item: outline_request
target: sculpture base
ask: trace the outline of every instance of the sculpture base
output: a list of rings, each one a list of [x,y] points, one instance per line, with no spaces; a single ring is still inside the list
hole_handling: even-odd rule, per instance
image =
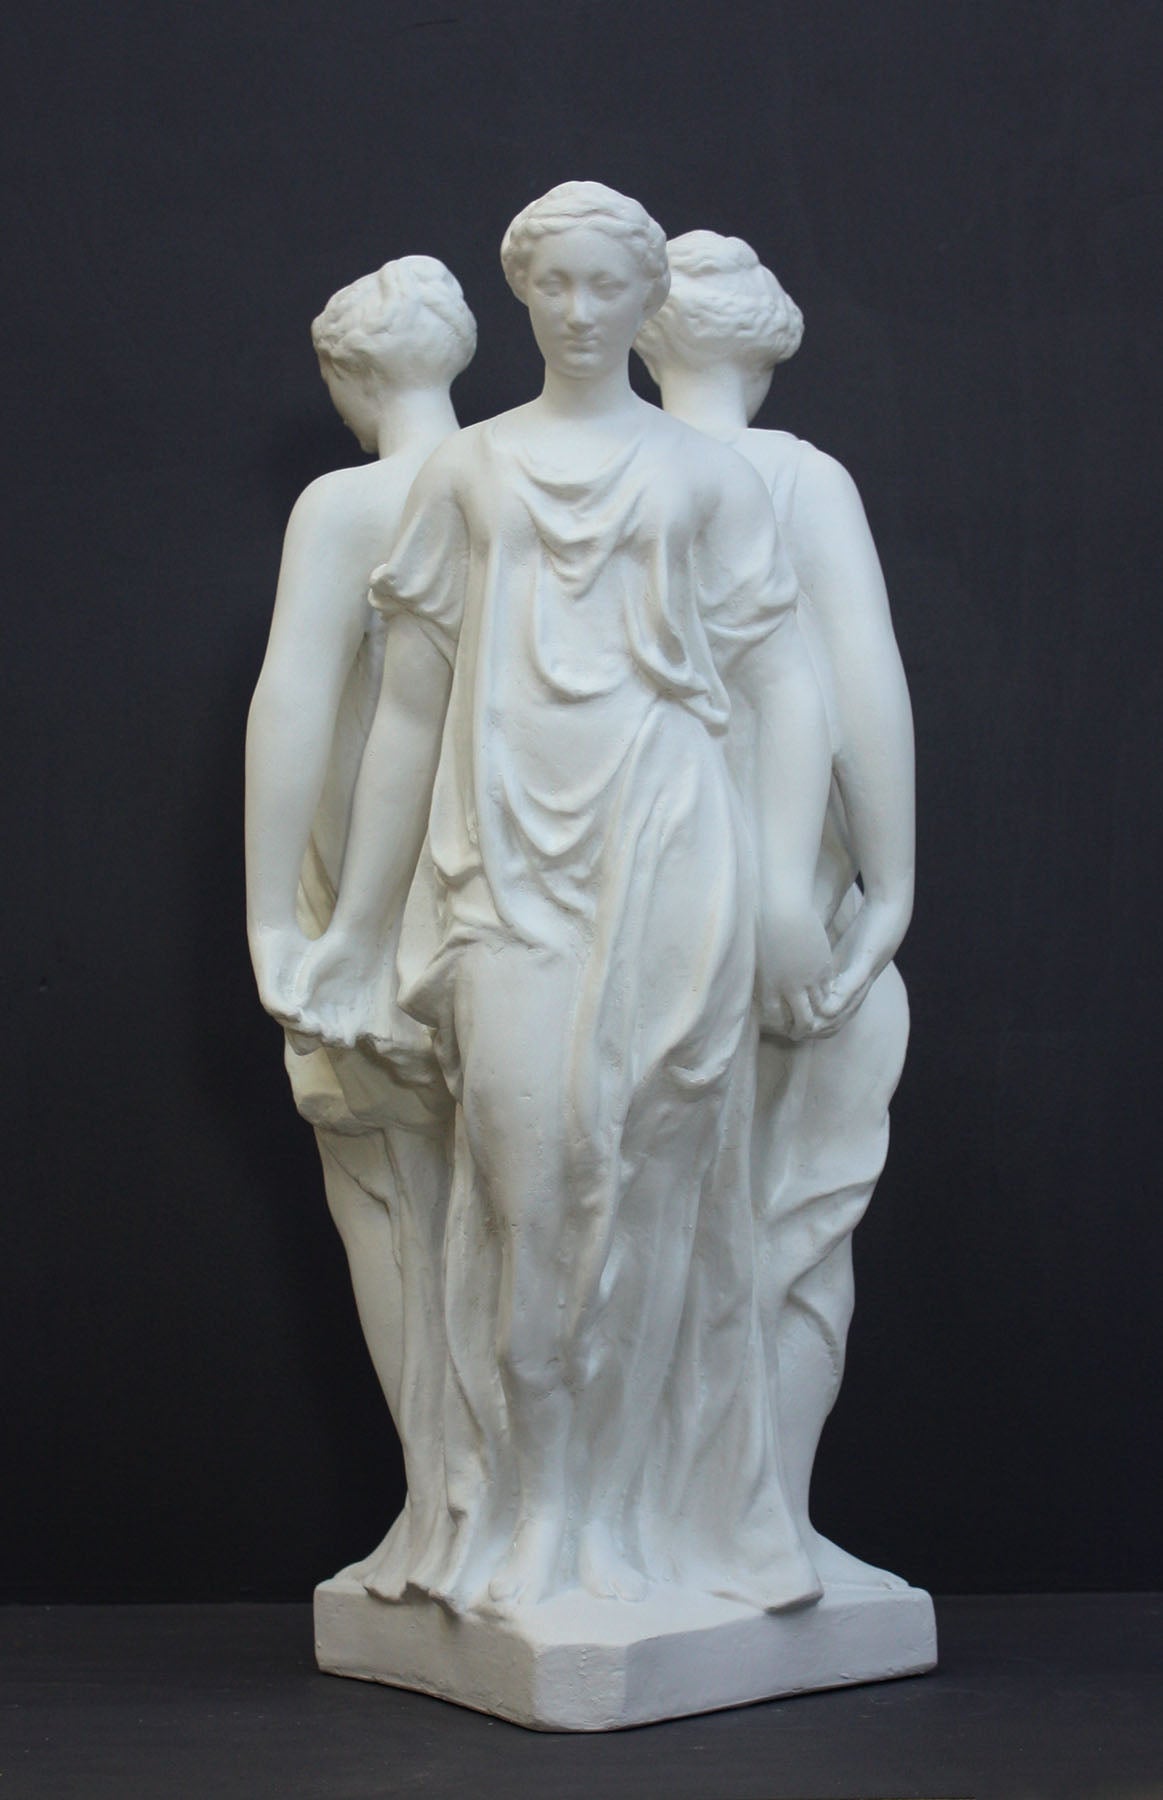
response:
[[[318,1665],[327,1672],[416,1690],[532,1728],[559,1731],[593,1731],[620,1728],[797,1693],[922,1673],[936,1664],[936,1633],[931,1599],[922,1589],[832,1588],[817,1604],[785,1614],[762,1614],[735,1602],[668,1594],[634,1604],[596,1600],[574,1591],[516,1618],[455,1617],[435,1603],[417,1597],[395,1604],[373,1597],[345,1570],[316,1588],[314,1613]]]

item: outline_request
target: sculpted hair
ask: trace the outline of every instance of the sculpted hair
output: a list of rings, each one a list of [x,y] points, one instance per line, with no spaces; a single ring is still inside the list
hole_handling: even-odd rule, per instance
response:
[[[337,292],[312,324],[312,338],[321,368],[359,379],[370,389],[385,381],[407,386],[451,381],[471,362],[476,346],[478,328],[456,279],[443,263],[433,257],[414,255],[392,261]]]
[[[527,303],[527,277],[533,249],[544,237],[582,225],[598,229],[626,244],[637,259],[649,287],[646,306],[647,318],[664,303],[670,284],[665,233],[638,202],[599,183],[573,181],[555,187],[516,216],[505,233],[500,252],[504,274],[512,290],[523,303]]]
[[[634,345],[656,383],[659,369],[675,364],[696,370],[727,360],[741,361],[766,370],[794,354],[803,336],[803,315],[768,268],[764,268],[754,250],[741,239],[696,230],[672,240],[667,247],[672,278],[669,296],[660,311],[643,325]]]

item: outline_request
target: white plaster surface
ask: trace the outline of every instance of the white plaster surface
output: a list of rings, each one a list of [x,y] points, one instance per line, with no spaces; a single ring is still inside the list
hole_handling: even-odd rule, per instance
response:
[[[799,313],[746,244],[698,232],[672,245],[636,203],[595,184],[569,183],[524,210],[507,232],[501,259],[546,363],[542,393],[499,417],[458,432],[448,386],[471,354],[476,331],[453,276],[430,258],[405,258],[337,295],[316,325],[316,345],[334,402],[376,462],[313,483],[291,516],[269,648],[248,730],[248,924],[261,999],[286,1032],[292,1091],[317,1131],[328,1201],[347,1250],[361,1325],[405,1454],[408,1501],[376,1550],[317,1591],[321,1666],[432,1692],[545,1728],[595,1729],[929,1667],[935,1654],[927,1597],[819,1534],[808,1511],[815,1448],[840,1386],[853,1299],[851,1239],[882,1169],[909,1018],[894,955],[912,911],[912,723],[879,563],[854,483],[836,463],[788,434],[748,430],[777,362],[798,344]],[[662,386],[662,410],[632,393],[627,360],[635,342]]]
[[[924,1673],[936,1664],[936,1636],[931,1599],[919,1589],[834,1588],[814,1605],[773,1616],[724,1599],[705,1598],[694,1608],[667,1592],[633,1607],[577,1596],[549,1602],[519,1621],[458,1616],[429,1601],[396,1607],[367,1594],[360,1578],[345,1571],[315,1589],[316,1656],[323,1671],[431,1693],[534,1729],[597,1732],[815,1690]]]

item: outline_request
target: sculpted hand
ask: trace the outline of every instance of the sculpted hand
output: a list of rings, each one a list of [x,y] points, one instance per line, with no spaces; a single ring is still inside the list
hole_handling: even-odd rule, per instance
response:
[[[836,973],[829,990],[820,997],[818,1011],[822,1035],[832,1035],[857,1012],[871,987],[898,949],[907,923],[907,913],[902,918],[902,910],[885,902],[866,900],[835,946]]]
[[[383,950],[371,939],[345,935],[332,928],[311,944],[302,960],[294,996],[294,1009],[287,1019],[289,1041],[300,1054],[306,1054],[320,1045],[354,1048],[371,1027],[375,993],[384,960]]]
[[[385,1063],[402,1084],[418,1088],[443,1090],[443,1082],[428,1029],[403,1012],[397,1001],[394,957],[390,949],[373,940],[330,930],[311,947],[302,964],[298,1013],[288,1037],[294,1049],[305,1055],[321,1044],[331,1048],[359,1049]]]
[[[823,1007],[833,979],[832,953],[822,921],[811,907],[799,911],[770,914],[761,920],[758,962],[758,982],[761,1028],[767,1033],[795,1041],[816,1034],[823,1023]]]
[[[259,925],[252,927],[250,934],[250,950],[261,1002],[267,1012],[285,1026],[297,1015],[300,972],[305,958],[312,947],[311,941],[295,926],[284,927]]]

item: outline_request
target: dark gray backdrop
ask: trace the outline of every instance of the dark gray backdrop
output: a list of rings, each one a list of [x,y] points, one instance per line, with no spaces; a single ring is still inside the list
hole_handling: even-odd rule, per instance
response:
[[[245,709],[263,651],[284,520],[300,487],[355,454],[318,381],[306,328],[331,291],[392,255],[425,250],[454,267],[480,320],[480,353],[455,393],[466,422],[530,396],[538,361],[495,254],[507,218],[558,179],[599,178],[639,196],[672,234],[703,225],[748,237],[805,309],[807,338],[762,415],[831,449],[858,477],[883,556],[915,704],[920,758],[920,905],[902,960],[915,1017],[888,1171],[858,1242],[859,1301],[846,1386],[817,1471],[818,1521],[853,1548],[941,1591],[1163,1586],[1157,1507],[1159,1249],[1155,1016],[1159,986],[1159,426],[1158,9],[1150,4],[593,0],[484,5],[451,0],[119,0],[102,10],[48,3],[5,15],[7,491],[14,501],[3,663],[8,924],[3,962],[5,1374],[19,1515],[3,1536],[9,1598],[292,1596],[377,1541],[400,1497],[400,1463],[364,1354],[308,1131],[285,1094],[278,1035],[253,996],[242,929],[241,764]]]

